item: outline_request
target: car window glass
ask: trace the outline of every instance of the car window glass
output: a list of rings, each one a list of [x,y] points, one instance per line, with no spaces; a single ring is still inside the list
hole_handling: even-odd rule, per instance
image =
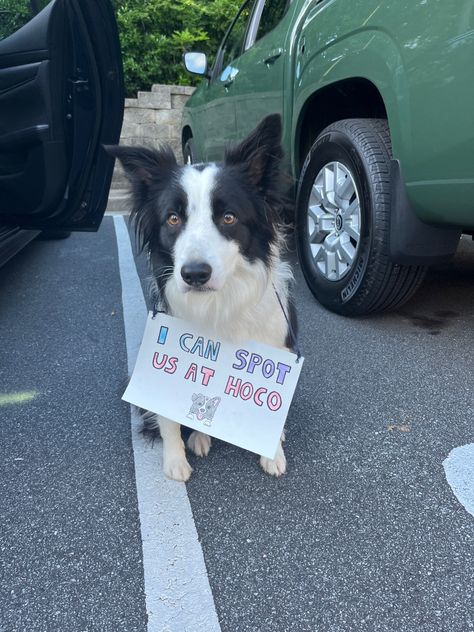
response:
[[[256,41],[275,28],[285,14],[290,4],[289,0],[266,0],[261,16],[257,33]]]
[[[48,4],[50,0],[0,0],[0,40],[4,39],[15,32],[27,23]]]
[[[250,0],[242,7],[241,11],[227,36],[223,47],[222,68],[226,69],[229,64],[239,56],[242,50],[243,42],[245,37],[247,25],[254,3],[254,1]]]

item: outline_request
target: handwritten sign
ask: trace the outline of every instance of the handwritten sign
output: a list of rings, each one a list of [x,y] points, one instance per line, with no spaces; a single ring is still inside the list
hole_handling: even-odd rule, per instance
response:
[[[126,401],[179,423],[269,458],[274,457],[303,363],[303,358],[298,359],[292,353],[253,341],[237,344],[213,338],[204,332],[199,332],[185,321],[163,314],[157,314],[154,319],[150,312],[133,374],[123,398]]]

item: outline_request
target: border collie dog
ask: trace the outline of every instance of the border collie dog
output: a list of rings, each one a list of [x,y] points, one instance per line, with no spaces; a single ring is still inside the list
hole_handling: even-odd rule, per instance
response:
[[[240,144],[227,150],[223,164],[178,165],[172,150],[166,146],[156,149],[141,147],[107,147],[108,152],[119,159],[131,183],[133,207],[131,213],[141,245],[148,253],[159,309],[213,332],[215,336],[237,341],[251,339],[281,348],[289,348],[291,343],[287,314],[295,331],[295,314],[289,299],[289,287],[292,277],[290,267],[279,258],[284,239],[278,224],[283,200],[279,192],[279,169],[282,158],[280,115],[270,115]],[[187,460],[179,424],[150,413],[144,413],[145,431],[159,430],[163,441],[163,466],[166,477],[185,482],[193,471]],[[260,464],[267,474],[281,476],[287,468],[281,441],[274,459],[260,457]],[[186,444],[197,456],[207,456],[212,439],[202,432],[193,431]]]

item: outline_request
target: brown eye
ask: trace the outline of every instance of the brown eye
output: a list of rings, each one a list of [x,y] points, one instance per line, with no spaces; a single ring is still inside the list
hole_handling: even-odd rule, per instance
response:
[[[226,225],[231,225],[235,224],[237,220],[236,216],[232,213],[230,212],[226,212],[223,216],[223,223]]]
[[[168,215],[167,222],[170,226],[177,226],[181,224],[181,220],[177,214],[173,213],[172,213]]]

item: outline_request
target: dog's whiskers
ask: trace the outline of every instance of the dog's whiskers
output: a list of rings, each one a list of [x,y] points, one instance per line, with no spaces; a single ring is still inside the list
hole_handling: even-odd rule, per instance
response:
[[[169,279],[174,274],[174,270],[173,267],[166,267],[161,270],[160,273],[157,278],[165,281]]]

